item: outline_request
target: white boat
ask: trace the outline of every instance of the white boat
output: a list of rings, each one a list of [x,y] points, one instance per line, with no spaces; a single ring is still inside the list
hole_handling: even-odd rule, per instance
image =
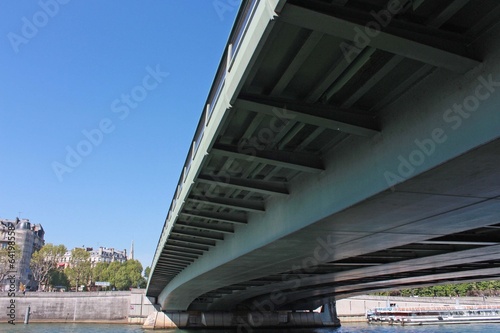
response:
[[[457,324],[480,323],[491,323],[500,322],[500,306],[490,305],[459,305],[455,306],[425,307],[400,307],[394,306],[382,308],[375,308],[366,313],[368,323],[374,324],[378,323],[382,324],[399,325],[415,325],[438,324]]]

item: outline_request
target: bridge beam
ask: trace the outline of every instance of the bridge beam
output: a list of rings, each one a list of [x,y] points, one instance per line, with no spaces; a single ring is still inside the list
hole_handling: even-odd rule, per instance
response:
[[[378,31],[374,38],[367,37],[367,41],[364,46],[369,46],[438,67],[448,69],[460,73],[464,73],[473,68],[478,66],[480,62],[465,54],[465,45],[455,45],[455,47],[447,49],[439,48],[421,41],[413,40],[394,33],[389,33],[390,27],[386,27],[385,31]],[[333,36],[342,38],[353,42],[360,38],[360,34],[365,34],[366,27],[361,24],[355,23],[343,17],[335,16],[337,11],[332,11],[328,14],[324,14],[313,10],[294,5],[287,5],[284,10],[280,13],[280,20],[304,28],[324,33]],[[440,46],[450,45],[450,40],[442,39]],[[456,50],[462,48],[462,52]]]
[[[324,169],[323,163],[319,157],[311,154],[287,152],[277,150],[273,151],[259,150],[254,147],[241,148],[233,146],[220,144],[215,144],[212,149],[211,152],[215,154],[240,159],[272,165],[278,167],[288,168],[294,170],[313,173],[321,173]],[[248,149],[250,153],[245,152]]]
[[[230,234],[234,233],[234,228],[230,225],[226,226],[219,224],[196,222],[177,221],[176,226],[181,226],[186,228],[195,229],[199,230],[212,231],[225,234]]]
[[[261,212],[265,211],[265,207],[263,202],[257,201],[238,199],[222,197],[218,197],[207,195],[193,195],[189,197],[190,201],[194,202],[210,204],[215,206],[229,208],[237,210],[241,210],[249,212]]]
[[[192,237],[201,239],[212,240],[223,240],[224,238],[222,234],[221,233],[198,231],[185,230],[181,230],[178,228],[174,228],[171,233],[171,235],[189,236]]]
[[[210,248],[202,246],[195,246],[183,244],[169,242],[164,246],[164,250],[168,250],[172,249],[179,252],[192,254],[201,255]]]
[[[379,132],[379,124],[371,117],[362,114],[358,111],[343,109],[333,106],[320,105],[283,100],[258,99],[254,98],[247,99],[241,98],[235,102],[234,107],[237,108],[278,117],[278,119],[283,118],[283,121],[293,120],[301,123],[361,136],[371,136]]]
[[[236,177],[231,177],[223,178],[216,176],[203,175],[199,175],[197,179],[198,182],[204,183],[212,185],[217,185],[223,187],[228,187],[262,194],[266,195],[270,195],[285,196],[289,194],[287,188],[286,183],[280,182],[238,178]]]
[[[172,235],[169,239],[175,242],[179,242],[191,246],[198,246],[207,250],[210,247],[216,246],[215,241],[208,240],[194,239],[190,237],[181,236],[177,235]]]
[[[215,212],[207,211],[195,211],[185,210],[181,215],[190,217],[201,218],[223,222],[235,224],[246,224],[246,219],[245,215],[239,214],[232,214]]]

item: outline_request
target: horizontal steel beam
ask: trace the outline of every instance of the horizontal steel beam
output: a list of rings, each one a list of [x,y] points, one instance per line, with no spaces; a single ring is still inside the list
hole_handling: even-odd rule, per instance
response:
[[[176,264],[189,266],[193,261],[194,260],[187,260],[179,259],[175,257],[165,256],[161,257],[166,261],[169,263],[166,265]]]
[[[216,246],[215,241],[198,239],[194,239],[190,237],[183,236],[174,234],[171,234],[169,237],[170,240],[173,240],[190,244],[206,246],[211,247]]]
[[[186,248],[188,249],[192,249],[204,251],[208,251],[209,250],[211,245],[201,244],[196,244],[174,236],[175,237],[169,237],[168,241],[167,239],[168,244]]]
[[[304,172],[318,173],[323,171],[324,169],[323,163],[320,157],[316,155],[305,153],[288,152],[276,150],[272,151],[253,149],[251,154],[244,153],[239,147],[221,144],[217,144],[212,147],[211,152],[218,155],[240,159],[246,160],[250,162],[257,162]],[[251,146],[247,148],[252,148]]]
[[[194,262],[196,258],[184,257],[186,256],[171,254],[163,254],[162,252],[162,258],[169,260],[171,259],[188,263],[190,263]]]
[[[234,233],[234,229],[233,229],[232,225],[222,226],[224,225],[212,223],[194,222],[177,221],[175,226],[182,226],[186,228],[198,229],[199,230],[213,231],[221,233],[229,234]]]
[[[230,198],[222,197],[218,197],[207,195],[193,195],[188,198],[191,202],[203,203],[221,207],[252,212],[261,212],[265,210],[264,203],[261,201],[247,200]]]
[[[215,220],[223,222],[239,224],[246,224],[246,216],[239,214],[232,214],[215,212],[205,211],[196,211],[186,210],[181,212],[181,215],[192,217],[203,218],[211,220]]]
[[[172,250],[168,250],[164,249],[162,252],[162,256],[163,254],[168,255],[175,255],[184,257],[189,258],[196,259],[200,256],[196,254],[192,254],[185,252]]]
[[[235,102],[234,107],[254,112],[263,113],[268,115],[277,117],[278,119],[283,118],[283,121],[292,120],[302,123],[315,126],[339,131],[360,136],[371,136],[379,132],[379,124],[370,117],[357,113],[358,110],[341,109],[335,106],[319,105],[281,100],[247,98],[245,99],[239,99]]]
[[[170,262],[158,262],[157,265],[158,268],[163,268],[168,269],[172,268],[175,269],[179,269],[181,270],[190,265],[186,263],[180,263],[174,262],[168,261]]]
[[[201,239],[212,240],[222,240],[224,239],[222,234],[218,233],[210,232],[204,232],[189,230],[180,230],[177,228],[173,228],[175,229],[171,231],[171,235],[176,235],[193,237]]]
[[[167,250],[182,253],[186,253],[194,255],[203,255],[204,251],[208,251],[208,248],[204,249],[195,248],[181,244],[176,244],[167,243],[164,247],[163,251]]]
[[[451,51],[438,48],[427,44],[421,41],[417,41],[391,33],[389,33],[385,31],[378,31],[376,36],[371,38],[367,37],[363,47],[369,46],[438,67],[445,68],[460,73],[464,73],[480,64],[480,62],[467,56]],[[287,4],[284,9],[280,14],[279,19],[284,22],[315,31],[321,32],[350,41],[356,41],[361,38],[367,36],[361,36],[365,30],[365,26],[357,23],[352,22],[348,19],[335,16],[335,11],[331,11],[329,15],[295,5]],[[445,45],[449,42],[444,40],[442,44]]]
[[[250,179],[246,179],[233,177],[229,177],[225,179],[222,179],[216,176],[204,175],[199,175],[197,179],[198,182],[204,183],[212,185],[217,185],[223,187],[229,187],[242,190],[268,195],[288,195],[289,193],[287,189],[286,183]]]

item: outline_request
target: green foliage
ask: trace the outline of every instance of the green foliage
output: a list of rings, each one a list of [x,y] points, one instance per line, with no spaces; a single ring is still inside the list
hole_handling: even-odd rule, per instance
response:
[[[68,277],[63,270],[61,270],[55,269],[49,273],[49,283],[53,286],[63,286],[67,288],[69,288],[70,284]]]
[[[130,260],[126,262],[127,268],[127,272],[130,278],[131,285],[129,286],[134,287],[138,287],[140,284],[144,279],[142,275],[143,269],[142,264],[137,260]]]
[[[54,245],[50,243],[44,245],[40,250],[33,253],[30,263],[30,268],[32,272],[34,279],[38,282],[38,286],[43,285],[47,286],[50,282],[50,275],[53,271],[57,269],[57,263],[58,259],[62,257],[65,253],[67,251],[65,245]]]
[[[30,266],[36,280],[45,285],[60,286],[68,287],[71,285],[75,286],[77,291],[79,286],[83,285],[88,287],[97,281],[101,281],[110,282],[111,287],[120,290],[125,290],[138,287],[144,288],[146,285],[146,279],[150,272],[150,267],[146,268],[145,273],[146,277],[142,276],[143,268],[141,264],[138,260],[129,260],[123,263],[116,261],[109,263],[99,262],[92,268],[90,261],[90,253],[82,248],[76,248],[71,251],[71,259],[68,267],[63,271],[57,269],[57,263],[64,255],[67,250],[64,245],[54,245],[49,243],[33,254]],[[4,258],[2,250],[0,248],[0,270],[2,267],[2,258]]]
[[[92,279],[94,282],[99,281],[108,281],[109,279],[109,270],[108,272],[109,263],[103,262],[99,262],[93,267],[92,272]]]
[[[115,275],[115,279],[114,284],[117,290],[126,290],[132,287],[137,287],[140,283],[143,278],[141,274],[143,269],[139,261],[135,260],[130,260],[121,265]]]
[[[93,281],[105,281],[110,282],[111,286],[118,290],[126,290],[140,286],[145,286],[145,279],[141,274],[143,269],[141,263],[137,260],[129,260],[121,264],[118,260],[111,263],[97,263],[92,270]]]
[[[419,288],[397,290],[393,290],[386,292],[377,293],[375,294],[386,296],[405,296],[434,297],[445,297],[468,296],[496,296],[500,295],[500,280],[490,280],[484,281],[466,283],[448,284]]]
[[[77,291],[79,285],[87,285],[90,279],[91,275],[91,264],[89,260],[91,254],[84,249],[80,248],[76,248],[72,250],[72,254],[70,262],[70,267],[66,268],[65,271],[71,283],[76,286]]]
[[[107,269],[108,278],[107,282],[108,280],[111,284],[113,286],[116,288],[116,276],[122,264],[120,262],[116,261],[110,263]]]
[[[115,281],[114,286],[119,290],[124,290],[129,288],[131,284],[131,282],[126,270],[126,268],[123,264],[116,273],[115,276],[114,283]]]
[[[140,283],[139,286],[141,288],[146,288],[149,277],[151,273],[151,268],[148,266],[147,266],[144,271],[144,277]]]

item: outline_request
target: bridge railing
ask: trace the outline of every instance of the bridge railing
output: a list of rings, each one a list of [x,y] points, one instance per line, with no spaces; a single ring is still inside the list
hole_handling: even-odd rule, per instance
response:
[[[174,215],[174,211],[186,180],[191,169],[192,163],[196,156],[204,136],[205,129],[208,125],[223,90],[227,74],[229,73],[240,48],[241,43],[246,33],[248,25],[252,18],[258,5],[261,0],[249,0],[242,5],[236,18],[236,22],[230,34],[228,42],[217,70],[215,78],[207,98],[206,106],[202,113],[192,141],[192,145],[188,152],[180,178],[163,227],[162,232],[157,245],[155,256],[153,260],[152,267],[154,267],[159,253],[161,253],[161,246],[168,235],[166,235],[167,226],[171,221]]]

